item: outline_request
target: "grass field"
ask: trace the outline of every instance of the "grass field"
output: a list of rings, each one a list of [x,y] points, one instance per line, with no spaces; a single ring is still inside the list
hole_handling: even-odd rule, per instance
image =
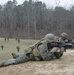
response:
[[[12,52],[17,53],[17,51],[16,47],[19,46],[20,48],[20,52],[19,50],[20,54],[22,51],[23,53],[25,49],[29,47],[28,46],[33,44],[38,40],[25,40],[21,39],[19,44],[18,41],[15,39],[9,39],[9,42],[7,39],[5,42],[4,38],[0,38],[0,61],[10,58],[11,58],[11,54]],[[1,46],[2,44],[4,47],[4,49],[2,51]]]

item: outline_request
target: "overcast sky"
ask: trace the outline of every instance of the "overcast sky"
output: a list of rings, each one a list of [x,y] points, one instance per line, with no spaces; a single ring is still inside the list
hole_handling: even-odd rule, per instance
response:
[[[74,5],[74,0],[39,0],[39,1],[41,1],[47,4],[46,5],[50,6],[51,8],[53,6],[55,7],[57,5],[59,4],[61,6],[65,7],[65,8],[71,7],[72,5]],[[0,0],[0,4],[2,4],[2,5],[5,4],[7,1],[9,1],[9,0]],[[25,0],[17,0],[18,4],[22,4]],[[11,0],[12,2],[13,0]],[[36,0],[34,0],[35,2]],[[38,1],[38,0],[37,0]]]

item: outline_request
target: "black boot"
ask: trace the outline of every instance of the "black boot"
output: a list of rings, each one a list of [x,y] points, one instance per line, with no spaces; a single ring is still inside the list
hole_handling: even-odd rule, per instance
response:
[[[0,63],[0,68],[4,66],[4,64],[2,63]]]
[[[16,54],[14,53],[12,53],[12,57],[15,58],[16,58]]]

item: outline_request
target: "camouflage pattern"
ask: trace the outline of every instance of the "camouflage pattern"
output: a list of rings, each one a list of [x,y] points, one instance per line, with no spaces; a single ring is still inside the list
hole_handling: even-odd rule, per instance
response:
[[[48,52],[47,45],[46,44],[42,44],[38,47],[38,51],[39,50],[41,55],[44,61],[45,59],[47,61],[48,60],[52,60],[54,56],[53,53],[52,54],[49,50]]]
[[[65,45],[66,45],[68,35],[65,33],[61,33],[60,37],[56,37],[56,41],[58,42],[62,42],[64,46]],[[60,51],[56,53],[54,53],[57,59],[58,58],[59,58],[63,56],[64,51],[66,51],[64,47],[58,49],[60,49]]]
[[[47,43],[54,42],[56,42],[55,38],[56,40],[56,38],[54,34],[47,34],[44,38],[46,39],[42,42],[43,43],[38,46],[38,50],[40,51],[40,54],[43,59],[44,60],[49,61],[47,60],[51,60],[57,57],[55,56],[54,52],[58,53],[55,55],[57,55],[59,59],[61,56],[62,55],[58,55],[61,51],[58,52],[58,49],[60,48],[55,48],[55,50],[53,49],[48,50]],[[54,47],[53,46],[53,48],[54,48]]]
[[[46,42],[50,43],[48,42],[52,42],[57,41],[55,39],[55,35],[51,33],[49,34],[48,34],[43,38],[47,41]]]
[[[47,34],[44,38],[44,40],[40,41],[38,45],[36,45],[35,50],[33,52],[34,56],[37,56],[42,57],[43,60],[52,60],[54,58],[54,54],[51,52],[50,51],[49,49],[48,51],[47,43],[52,42],[56,41],[55,40],[55,35],[51,33],[49,34]]]
[[[67,37],[68,37],[67,33],[61,33],[60,37],[56,37],[57,42],[60,42],[65,43],[67,40],[68,42]]]
[[[67,33],[61,33],[60,37],[65,40],[65,38],[66,40],[68,36]]]
[[[47,43],[55,41],[55,37],[54,34],[47,34],[46,36],[35,44],[31,46],[23,53],[15,54],[17,55],[13,54],[13,58],[14,59],[10,59],[3,62],[2,65],[0,65],[1,66],[5,66],[9,65],[22,63],[25,62],[32,60],[38,60],[36,61],[40,60],[38,61],[43,60],[47,60],[45,61],[54,59],[55,55],[52,51],[51,53],[51,50],[48,50]],[[60,53],[59,51],[58,55]],[[14,56],[15,55],[15,58]]]
[[[3,61],[4,66],[10,65],[13,64],[17,64],[29,61],[30,60],[26,55],[25,53],[21,53],[18,55],[17,56],[15,59],[11,59]]]

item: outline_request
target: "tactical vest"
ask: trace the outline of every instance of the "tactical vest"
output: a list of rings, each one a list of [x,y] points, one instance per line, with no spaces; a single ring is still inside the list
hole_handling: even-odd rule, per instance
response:
[[[40,41],[33,45],[28,48],[25,52],[27,55],[27,57],[28,55],[30,59],[33,60],[38,60],[36,61],[40,60],[43,60],[40,54],[40,51],[38,49],[38,45],[39,47],[42,43],[42,38]]]
[[[38,43],[40,44],[36,45],[32,52],[34,56],[35,60],[43,60],[41,56],[39,49],[38,51],[38,46],[42,44],[43,43]]]

